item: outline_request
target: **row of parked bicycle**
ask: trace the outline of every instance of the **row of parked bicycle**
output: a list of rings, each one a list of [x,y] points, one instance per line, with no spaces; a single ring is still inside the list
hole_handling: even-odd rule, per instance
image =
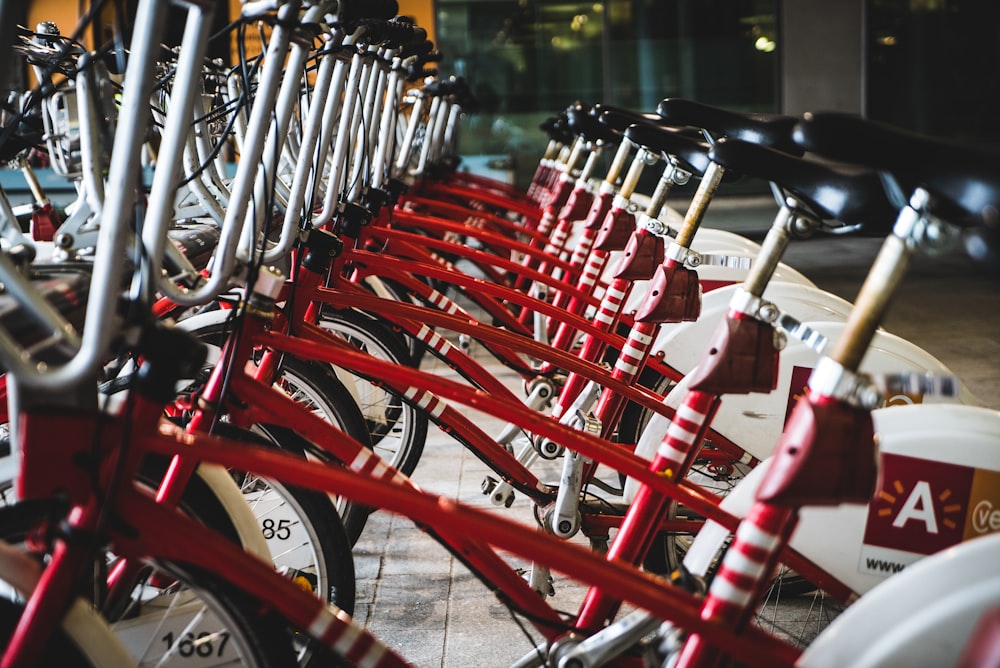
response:
[[[10,451],[3,461],[7,506],[0,508],[3,665],[406,665],[406,660],[352,619],[355,586],[351,547],[376,509],[407,516],[461,560],[539,638],[517,665],[572,667],[606,665],[987,665],[998,649],[998,526],[984,508],[1000,505],[1000,414],[981,406],[933,355],[879,328],[913,254],[952,247],[964,236],[989,258],[1000,196],[996,153],[964,148],[843,114],[749,114],[668,98],[653,113],[574,104],[546,125],[549,145],[527,192],[456,169],[459,122],[476,104],[463,81],[437,77],[434,44],[391,2],[250,1],[227,31],[213,36],[214,4],[141,0],[125,36],[94,52],[77,41],[97,9],[68,37],[49,24],[20,32],[14,50],[41,83],[4,109],[0,156],[19,160],[37,201],[19,209],[0,190],[0,350]],[[537,527],[424,492],[410,482],[432,422],[492,469],[482,488],[500,508],[522,497],[534,505]],[[854,305],[820,289],[781,259],[793,238],[853,230],[886,238]],[[781,209],[762,244],[701,224],[719,184],[739,173],[770,181]],[[755,615],[773,589],[822,595],[849,607],[815,638],[772,633]],[[40,150],[79,195],[64,212],[51,207],[23,157]],[[231,66],[204,58],[210,39],[244,39],[249,25],[264,36],[265,52]],[[544,596],[561,576],[583,583],[589,591],[575,614],[554,609]],[[524,380],[522,396],[463,349],[470,340]],[[162,27],[178,20],[186,25],[182,44],[161,48]],[[499,417],[508,427],[490,434],[465,409]],[[458,379],[420,370],[424,355],[443,360]],[[684,215],[667,204],[670,191],[694,189]],[[544,482],[537,460],[560,460],[559,482]],[[642,172],[660,170],[653,193],[639,194]],[[511,565],[510,555],[533,563],[528,574]],[[240,155],[234,172],[223,158],[231,147]]]

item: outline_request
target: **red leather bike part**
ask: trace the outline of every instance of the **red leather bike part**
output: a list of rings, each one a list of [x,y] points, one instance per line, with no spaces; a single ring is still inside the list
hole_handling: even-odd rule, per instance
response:
[[[586,224],[588,229],[600,230],[611,208],[614,199],[612,193],[600,193],[593,201],[586,217]]]
[[[669,323],[698,320],[701,309],[701,293],[698,276],[696,271],[672,262],[657,267],[653,275],[649,293],[635,316],[635,322]]]
[[[635,229],[634,215],[623,209],[612,209],[605,217],[597,236],[594,249],[609,252],[613,251],[624,250]]]
[[[845,503],[868,503],[877,487],[876,446],[870,411],[824,398],[804,399],[797,402],[773,457],[771,465],[758,489],[757,500],[786,507],[834,505]]]
[[[570,194],[574,188],[574,182],[560,179],[557,184],[547,207],[554,214],[558,213],[566,203]]]
[[[664,261],[664,244],[661,238],[640,230],[636,230],[632,233],[624,250],[624,255],[615,274],[615,278],[632,281],[639,280],[647,280],[652,277],[656,269]]]
[[[62,223],[57,213],[54,208],[49,202],[40,207],[37,207],[32,211],[30,225],[30,233],[33,240],[38,241],[53,241],[57,229]]]
[[[749,317],[735,317],[730,315],[720,323],[711,339],[708,353],[693,373],[690,389],[713,394],[745,394],[753,392],[770,392],[776,387],[779,353],[774,344],[774,332],[771,325]]]
[[[568,200],[559,213],[559,219],[569,221],[577,221],[586,218],[592,206],[594,199],[594,195],[585,190],[579,189],[575,189],[571,192]]]

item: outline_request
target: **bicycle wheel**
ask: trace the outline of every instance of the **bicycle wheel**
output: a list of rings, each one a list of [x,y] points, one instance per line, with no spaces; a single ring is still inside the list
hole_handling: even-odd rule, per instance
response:
[[[371,447],[365,420],[349,390],[339,381],[328,366],[284,356],[279,377],[274,386],[299,403],[311,409],[314,413],[339,429],[364,446]],[[229,331],[225,323],[212,323],[188,331],[208,346],[208,350],[204,378],[194,379],[191,386],[196,388],[204,381],[213,366],[218,363],[222,344]],[[338,497],[333,501],[352,545],[356,542],[364,528],[371,510]],[[281,447],[286,447],[285,443],[296,442],[291,449],[303,454],[314,450],[301,438],[293,435],[293,431],[278,425],[268,425],[266,430],[268,439]]]
[[[801,648],[805,647],[845,609],[844,605],[831,597],[794,571],[779,563],[777,572],[759,605],[751,623]]]
[[[61,629],[56,631],[50,642],[46,646],[45,653],[41,659],[40,665],[51,666],[64,666],[68,668],[95,668],[108,665],[98,657],[87,656]],[[0,597],[0,648],[6,648],[11,636],[23,610],[23,606],[12,600]]]
[[[133,654],[140,666],[289,666],[295,663],[291,637],[282,618],[216,576],[191,566],[172,563],[150,564],[145,580],[137,582],[128,606],[117,616],[109,619],[113,631]],[[162,585],[166,578],[173,578],[165,589]]]
[[[351,543],[335,508],[326,496],[237,472],[230,472],[256,520],[258,529],[264,538],[276,570],[323,599],[353,615],[355,601],[355,574]],[[186,486],[180,507],[185,513],[239,543],[239,535],[212,489],[196,475]],[[222,423],[217,431],[220,436],[268,447],[281,447],[267,437]],[[142,474],[153,488],[166,472],[166,459],[147,458]]]
[[[845,609],[845,605],[832,597],[803,577],[780,562],[774,576],[764,592],[750,621],[755,626],[800,648],[804,648]],[[730,546],[731,534],[726,539],[705,575],[706,580],[710,583]],[[685,540],[684,545],[689,545],[691,540]]]
[[[248,475],[239,475],[237,481],[258,522],[270,549],[272,558],[278,571],[301,586],[315,592],[322,598],[332,603],[353,616],[355,601],[355,578],[352,545],[335,509],[329,498],[321,494],[284,485],[276,481],[262,479]]]
[[[348,390],[335,376],[330,368],[324,365],[286,357],[282,366],[282,372],[276,386],[296,401],[312,409],[315,413],[366,447],[371,447],[365,420]],[[255,427],[281,448],[331,464],[336,460],[325,453],[318,451],[286,425],[268,424]],[[332,495],[331,500],[352,545],[358,540],[373,510],[338,496]]]
[[[661,532],[657,534],[643,563],[645,569],[658,574],[669,574],[679,568],[695,535],[696,531],[692,533],[670,532]],[[727,462],[723,471],[710,459],[703,458],[697,460],[686,477],[706,490],[723,498],[749,471],[750,467],[742,462]],[[667,511],[666,520],[688,520],[695,522],[705,519],[693,513],[690,509],[672,501]]]
[[[140,576],[130,583],[131,589],[123,599],[104,601],[98,608],[121,643],[139,666],[252,666],[257,668],[286,667],[295,664],[291,638],[282,619],[227,583],[197,568],[178,564],[149,562],[145,564]],[[0,515],[0,538],[9,545],[18,547],[41,563],[46,555],[36,551],[37,542],[26,543],[24,539],[48,514],[42,503],[9,506]],[[2,630],[8,635],[19,617],[21,604],[12,587],[4,586],[0,599],[3,603]],[[77,663],[78,658],[71,653],[67,656],[68,665],[92,665],[85,661]],[[58,660],[42,665],[67,665]],[[104,565],[94,568],[95,573],[105,572]]]
[[[428,419],[425,413],[408,404],[397,394],[384,387],[377,386],[364,379],[347,373],[348,377],[354,379],[354,395],[368,427],[373,449],[386,463],[411,476],[423,451],[428,431]],[[335,333],[359,349],[377,358],[402,365],[412,366],[410,354],[402,340],[395,332],[375,320],[356,311],[324,309],[319,325]]]

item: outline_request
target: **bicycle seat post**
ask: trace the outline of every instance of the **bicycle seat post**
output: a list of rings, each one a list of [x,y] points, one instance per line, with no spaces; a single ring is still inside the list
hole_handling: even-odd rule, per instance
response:
[[[923,245],[934,236],[933,230],[944,223],[930,217],[927,209],[930,202],[930,195],[926,190],[917,189],[910,198],[909,205],[903,209],[891,235],[886,238],[860,290],[843,336],[836,343],[829,357],[850,372],[856,371],[872,338],[882,319],[908,267],[910,259],[918,245]]]
[[[891,235],[887,236],[867,276],[841,336],[827,357],[822,358],[810,377],[805,398],[797,402],[779,442],[770,466],[759,486],[755,503],[739,526],[733,548],[745,556],[750,545],[765,546],[755,552],[750,564],[738,563],[738,557],[725,558],[717,578],[702,609],[703,616],[714,616],[740,629],[752,613],[752,606],[776,566],[778,547],[786,543],[798,521],[798,509],[804,506],[825,506],[843,503],[866,503],[874,491],[877,479],[877,447],[870,412],[882,402],[878,391],[857,370],[916,249],[949,236],[941,231],[942,222],[930,213],[931,197],[927,191],[918,187],[898,216]],[[700,636],[692,636],[684,647],[677,665],[696,665],[717,655],[717,649],[708,646]]]

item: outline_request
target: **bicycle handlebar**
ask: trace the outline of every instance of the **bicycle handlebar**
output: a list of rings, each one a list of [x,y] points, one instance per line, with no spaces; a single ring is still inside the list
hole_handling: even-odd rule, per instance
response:
[[[338,21],[346,24],[359,22],[365,19],[388,20],[397,15],[399,9],[396,0],[340,0],[337,12]]]
[[[413,56],[421,57],[430,55],[434,48],[434,43],[426,38],[423,41],[413,40],[403,46],[398,54],[401,59],[405,59]]]
[[[138,172],[141,153],[139,149],[145,138],[149,99],[151,95],[159,42],[148,38],[159,34],[166,11],[160,3],[140,2],[136,17],[129,70],[135,73],[123,93],[119,128],[115,137],[104,208],[99,232],[83,335],[78,341],[69,323],[48,304],[6,256],[0,256],[0,279],[38,323],[78,349],[65,364],[55,367],[34,363],[6,329],[0,329],[0,358],[14,374],[17,383],[38,389],[62,391],[92,383],[96,371],[104,361],[111,341],[117,332],[113,322],[121,291],[124,268],[122,262],[131,233],[129,222],[135,205],[134,175]]]

